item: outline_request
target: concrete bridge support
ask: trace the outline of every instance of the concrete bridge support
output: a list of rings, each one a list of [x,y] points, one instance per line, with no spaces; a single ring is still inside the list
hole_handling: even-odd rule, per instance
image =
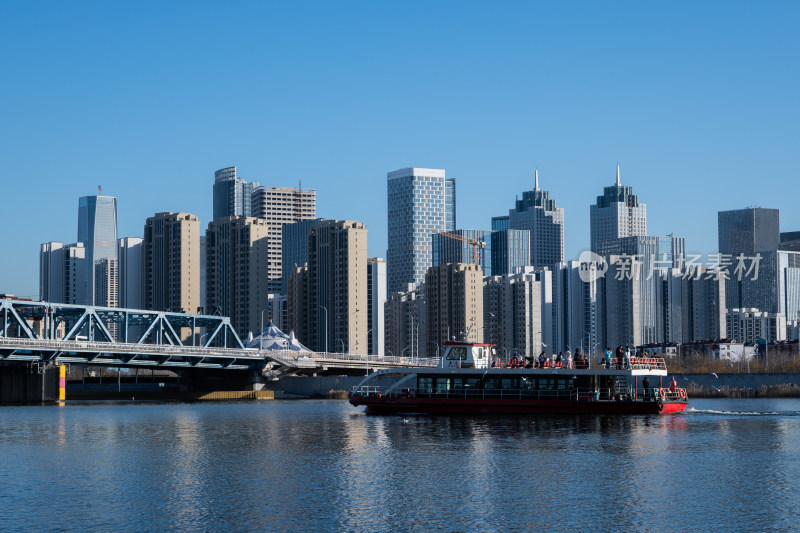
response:
[[[225,391],[259,391],[264,389],[264,380],[260,371],[252,370],[230,371],[222,372],[210,369],[185,369],[178,371],[179,377],[178,382],[181,393],[190,396],[198,394]]]
[[[60,391],[60,367],[56,365],[26,364],[11,364],[7,365],[0,365],[0,404],[31,403],[39,403],[58,402]]]

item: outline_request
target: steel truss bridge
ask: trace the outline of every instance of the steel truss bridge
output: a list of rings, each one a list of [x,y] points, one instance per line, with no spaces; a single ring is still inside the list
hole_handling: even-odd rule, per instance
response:
[[[88,306],[0,298],[0,363],[59,364],[76,364],[132,368],[155,368],[171,370],[196,369],[259,371],[268,377],[275,378],[290,374],[343,373],[360,373],[382,368],[417,366],[436,366],[438,360],[335,353],[305,353],[282,350],[261,351],[256,348],[246,348],[226,317],[219,316]]]

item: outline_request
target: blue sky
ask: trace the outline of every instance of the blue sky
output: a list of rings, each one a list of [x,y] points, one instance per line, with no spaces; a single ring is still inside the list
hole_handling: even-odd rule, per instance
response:
[[[800,230],[797,185],[800,41],[796,29],[800,4],[791,2],[394,2],[217,2],[95,3],[89,2],[4,2],[0,19],[0,172],[4,226],[0,246],[7,253],[0,265],[0,292],[38,296],[38,245],[49,240],[76,240],[78,198],[98,191],[118,197],[120,236],[140,236],[145,218],[159,211],[188,211],[210,221],[214,170],[235,164],[243,177],[269,185],[317,188],[319,216],[360,220],[368,224],[370,256],[386,256],[386,172],[408,166],[443,168],[457,180],[458,227],[488,229],[490,217],[507,213],[517,195],[533,187],[533,170],[539,168],[541,185],[565,208],[567,258],[575,258],[589,243],[589,205],[613,182],[616,162],[622,165],[622,179],[648,206],[648,233],[685,235],[689,252],[714,252],[717,246],[716,211],[756,205],[781,209],[781,230]]]

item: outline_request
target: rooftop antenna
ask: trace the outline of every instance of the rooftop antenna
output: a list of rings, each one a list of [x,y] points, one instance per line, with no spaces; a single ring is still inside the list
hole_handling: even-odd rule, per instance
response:
[[[535,186],[534,190],[539,190],[539,182],[538,171],[538,167],[535,171]]]
[[[99,184],[98,186],[98,196],[101,196],[102,194],[102,188]]]
[[[620,167],[619,163],[617,163],[616,176],[616,186],[621,186],[620,171]]]

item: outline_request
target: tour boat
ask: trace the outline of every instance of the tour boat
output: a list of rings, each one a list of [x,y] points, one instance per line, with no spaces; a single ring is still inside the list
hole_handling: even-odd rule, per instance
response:
[[[524,364],[518,357],[506,364],[496,362],[494,345],[448,341],[439,365],[434,368],[382,369],[369,375],[353,388],[348,399],[353,406],[366,406],[368,411],[378,413],[466,414],[666,414],[683,412],[687,405],[686,390],[663,383],[668,374],[664,360],[656,357],[632,358],[628,361],[612,361],[608,366],[580,360],[571,368],[549,361]]]

